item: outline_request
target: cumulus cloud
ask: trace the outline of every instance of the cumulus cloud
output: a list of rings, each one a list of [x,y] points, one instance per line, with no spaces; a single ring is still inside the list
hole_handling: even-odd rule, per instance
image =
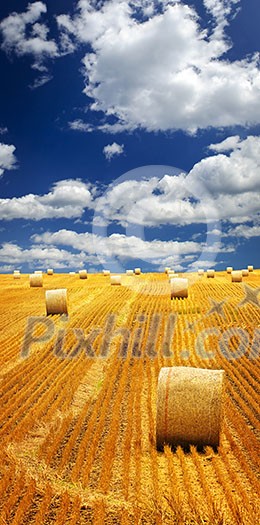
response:
[[[222,151],[205,158],[196,164],[189,173],[168,174],[167,169],[159,176],[151,175],[147,166],[146,175],[139,179],[134,175],[126,180],[120,180],[108,186],[102,194],[97,187],[81,180],[65,180],[55,183],[49,192],[44,195],[29,194],[24,196],[7,199],[0,199],[0,218],[7,220],[18,218],[38,220],[49,218],[81,218],[86,209],[94,211],[93,227],[104,227],[114,222],[128,228],[133,226],[148,227],[171,225],[207,224],[209,229],[215,235],[219,235],[220,226],[214,223],[222,220],[234,223],[245,223],[251,220],[256,221],[259,215],[260,201],[260,137],[250,136],[242,140],[238,137],[229,137],[219,144],[210,145],[211,150]],[[2,167],[6,169],[13,167],[14,160],[12,146],[2,149]]]
[[[48,11],[46,6],[41,0],[28,4],[27,10],[21,13],[13,12],[0,22],[0,31],[2,35],[2,43],[1,48],[9,54],[13,53],[19,56],[29,55],[33,57],[33,67],[41,72],[47,71],[44,65],[45,58],[55,58],[59,56],[58,46],[54,40],[48,38],[49,29],[46,24],[38,22],[41,18]]]
[[[60,181],[54,184],[50,192],[44,195],[27,194],[21,197],[15,197],[8,199],[0,199],[0,219],[9,220],[19,218],[36,220],[65,217],[68,218],[76,218],[81,216],[85,209],[92,206],[92,201],[91,188],[90,184],[77,180],[68,179]]]
[[[70,129],[77,131],[84,132],[89,132],[93,131],[93,127],[89,124],[88,123],[84,123],[82,119],[75,119],[74,121],[70,121],[68,124]]]
[[[0,127],[0,135],[6,134],[8,132],[8,128],[6,127]]]
[[[238,137],[230,137],[219,144],[209,146],[216,151],[223,151],[232,150],[229,155],[220,154],[203,159],[193,167],[189,175],[190,182],[194,181],[197,183],[202,182],[210,193],[214,195],[234,195],[238,203],[244,194],[245,200],[249,197],[248,193],[252,192],[251,198],[254,200],[254,194],[260,190],[260,137],[253,136],[249,136],[245,139],[240,141]]]
[[[103,152],[107,160],[111,160],[114,156],[118,156],[122,154],[124,151],[124,146],[122,143],[121,145],[115,142],[114,142],[111,144],[106,145],[103,149]]]
[[[15,168],[16,166],[16,158],[14,154],[15,149],[16,149],[14,145],[11,145],[0,143],[0,177],[2,176],[5,170],[11,170]]]
[[[195,223],[204,223],[209,224],[213,221],[225,220],[235,222],[245,222],[257,216],[260,208],[260,137],[250,136],[243,140],[231,138],[221,143],[220,150],[230,150],[225,154],[221,153],[206,158],[197,163],[188,174],[182,173],[176,176],[166,174],[161,177],[155,176],[141,180],[130,179],[110,186],[104,194],[96,200],[94,224],[103,224],[115,221],[125,227],[130,224],[135,224],[145,226],[159,226],[165,224],[185,225]],[[211,149],[218,149],[218,145],[214,145]]]
[[[60,246],[76,250],[80,250],[91,256],[98,256],[99,263],[104,264],[116,261],[123,265],[128,260],[133,260],[140,259],[160,267],[170,265],[177,269],[183,268],[193,260],[199,258],[202,252],[212,256],[210,260],[215,260],[217,254],[222,251],[234,251],[233,247],[222,246],[218,243],[213,243],[206,247],[204,243],[200,243],[192,241],[163,241],[155,239],[150,241],[141,238],[134,235],[128,235],[115,233],[105,237],[91,233],[79,233],[69,230],[64,229],[54,232],[46,232],[42,234],[37,234],[32,236],[32,242],[53,246]]]
[[[81,251],[75,254],[67,250],[61,249],[54,246],[38,245],[33,245],[28,248],[23,248],[14,243],[4,243],[0,248],[0,266],[3,271],[11,271],[15,267],[20,267],[25,264],[32,268],[39,267],[44,269],[48,266],[58,269],[64,269],[72,267],[83,267],[87,264],[94,264],[98,262],[97,256],[88,256],[85,252]]]
[[[250,225],[242,224],[230,229],[223,235],[226,237],[239,237],[247,239],[249,239],[253,237],[260,237],[260,227],[257,223],[257,225]]]
[[[61,33],[72,37],[80,44],[91,45],[91,51],[86,54],[83,60],[85,72],[85,94],[93,100],[90,107],[94,111],[102,111],[108,118],[107,122],[103,122],[97,127],[103,131],[115,132],[143,128],[149,131],[181,129],[194,134],[200,128],[253,124],[259,122],[260,116],[259,96],[260,92],[260,79],[258,54],[235,61],[228,60],[225,54],[232,45],[224,32],[228,17],[233,11],[237,0],[205,0],[204,4],[215,23],[212,30],[202,29],[195,9],[180,2],[165,1],[156,6],[156,2],[149,2],[146,6],[150,14],[144,18],[136,16],[141,3],[136,4],[123,0],[95,4],[82,0],[77,3],[77,10],[74,16],[62,15],[57,18]],[[112,115],[116,120],[112,125],[109,119]]]

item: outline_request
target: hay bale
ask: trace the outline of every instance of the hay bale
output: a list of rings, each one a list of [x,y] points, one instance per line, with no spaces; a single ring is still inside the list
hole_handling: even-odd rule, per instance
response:
[[[37,270],[39,271],[34,271],[34,274],[42,275],[43,271],[42,273],[42,270]]]
[[[199,446],[210,445],[216,447],[219,445],[222,417],[224,385],[224,370],[213,370],[178,366],[176,367],[167,367],[161,368],[158,380],[157,399],[156,433],[157,447],[161,449],[165,443],[175,446],[181,445],[185,447],[191,444]]]
[[[164,273],[166,273],[166,274],[170,271],[172,271],[170,267],[165,267]]]
[[[53,269],[47,269],[47,275],[53,275],[54,271]]]
[[[187,298],[188,296],[188,279],[184,278],[174,278],[170,280],[171,290],[171,299],[176,298]]]
[[[21,270],[15,270],[14,269],[13,274],[14,279],[20,279],[21,276],[20,271]]]
[[[249,270],[247,269],[242,269],[242,276],[244,277],[249,275]]]
[[[141,268],[135,268],[134,272],[136,276],[137,275],[140,275],[141,273]]]
[[[29,275],[29,279],[30,287],[42,287],[43,285],[43,277],[42,273],[34,273]]]
[[[110,276],[110,270],[103,270],[103,275],[106,276]]]
[[[233,267],[229,266],[226,268],[226,272],[229,274],[231,274],[233,270]]]
[[[127,269],[126,271],[126,275],[131,276],[133,276],[134,275],[134,271],[131,269]]]
[[[68,314],[67,299],[67,289],[56,289],[54,290],[47,290],[45,293],[46,311],[47,315],[54,314]]]
[[[75,271],[71,271],[70,270],[69,275],[74,275],[77,273]]]
[[[175,279],[179,277],[179,276],[178,274],[170,273],[168,275],[168,281],[171,282],[171,279]]]
[[[215,270],[213,269],[208,269],[207,272],[207,278],[214,278],[215,276]]]
[[[240,270],[235,270],[237,271],[232,271],[231,274],[231,281],[234,282],[242,282],[242,271]]]
[[[249,272],[253,272],[254,267],[252,266],[254,265],[248,265],[248,270]]]
[[[121,285],[121,275],[112,275],[110,279],[111,285]]]
[[[204,274],[204,269],[198,269],[198,274],[199,276],[203,276]]]
[[[79,270],[79,278],[82,279],[86,279],[88,278],[87,271],[88,270],[83,269],[85,270]]]

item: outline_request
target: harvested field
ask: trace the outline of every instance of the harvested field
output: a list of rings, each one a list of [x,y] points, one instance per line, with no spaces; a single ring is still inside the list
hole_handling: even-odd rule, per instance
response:
[[[1,399],[0,430],[0,525],[104,525],[189,525],[255,525],[260,522],[258,507],[260,446],[259,429],[260,270],[254,270],[240,283],[233,283],[226,271],[216,272],[214,280],[188,273],[190,295],[184,299],[170,299],[170,285],[166,274],[143,274],[136,276],[122,276],[122,286],[114,286],[102,275],[89,274],[86,280],[66,274],[43,275],[43,288],[30,288],[27,274],[16,280],[10,275],[0,275],[0,377]],[[201,450],[164,447],[163,451],[157,452],[155,438],[157,379],[161,368],[177,365],[226,370],[226,378],[223,427],[218,451],[209,446]],[[46,326],[45,290],[67,288],[69,316],[50,315]]]

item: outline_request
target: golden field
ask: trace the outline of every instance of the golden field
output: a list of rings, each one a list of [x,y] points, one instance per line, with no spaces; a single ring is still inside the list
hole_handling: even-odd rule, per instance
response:
[[[256,270],[240,283],[232,283],[226,272],[218,272],[214,279],[189,274],[189,298],[171,300],[167,276],[163,274],[147,274],[122,278],[122,286],[111,286],[109,277],[91,273],[86,280],[64,274],[43,276],[44,288],[29,288],[28,274],[15,281],[12,275],[0,275],[0,342],[1,370],[0,374],[1,402],[0,427],[0,525],[83,525],[157,525],[162,524],[255,525],[260,522],[258,507],[259,483],[259,382],[260,314],[256,291],[260,286],[260,271]],[[223,427],[218,451],[206,446],[201,452],[193,446],[187,451],[178,446],[175,450],[166,445],[162,452],[157,451],[155,436],[157,379],[161,367],[180,365],[225,370],[226,378]],[[46,318],[44,290],[67,287],[69,316],[48,316],[49,326],[35,322],[33,338],[43,338],[44,331],[48,331],[45,341],[32,343],[27,354],[24,339],[29,318],[35,317]],[[200,335],[213,328],[204,341]],[[77,348],[78,340],[83,344]]]

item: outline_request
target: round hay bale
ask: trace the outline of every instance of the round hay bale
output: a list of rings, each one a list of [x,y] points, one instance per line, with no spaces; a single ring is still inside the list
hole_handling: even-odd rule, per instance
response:
[[[178,274],[170,273],[168,275],[168,281],[171,282],[171,279],[175,279],[179,277],[179,276]]]
[[[131,276],[133,276],[134,275],[134,271],[131,269],[127,269],[126,271],[126,275]]]
[[[56,289],[54,290],[47,290],[45,293],[46,311],[47,315],[54,314],[68,314],[67,299],[67,289]]]
[[[229,274],[231,274],[233,270],[233,267],[229,266],[226,268],[226,272]]]
[[[82,279],[86,279],[88,278],[87,271],[88,270],[83,269],[85,270],[79,270],[79,278]]]
[[[42,275],[43,271],[42,273],[42,270],[37,270],[39,271],[34,271],[34,274]]]
[[[156,434],[157,447],[161,449],[165,443],[175,446],[181,445],[185,447],[191,444],[199,446],[203,446],[210,445],[217,448],[219,441],[221,428],[224,386],[224,370],[213,370],[178,366],[176,367],[167,367],[161,368],[158,380],[157,399]]]
[[[34,273],[29,275],[29,279],[30,287],[42,287],[43,285],[43,277],[42,273]]]
[[[19,271],[18,273],[14,273],[13,275],[14,279],[20,279],[21,277],[21,275]]]
[[[231,274],[231,281],[234,282],[242,282],[242,271],[240,270],[235,270],[237,271],[232,271]]]
[[[134,272],[136,276],[137,275],[140,275],[141,273],[141,268],[135,268]]]
[[[70,270],[69,275],[74,275],[77,273],[75,271],[71,271]]]
[[[171,299],[176,298],[187,298],[188,296],[188,279],[184,278],[174,278],[170,280],[171,290]]]
[[[253,272],[254,267],[252,266],[254,265],[248,265],[248,270],[249,272]]]
[[[208,269],[207,272],[207,278],[214,278],[215,276],[215,270],[213,269]]]
[[[111,285],[121,285],[121,275],[112,275],[110,279]]]
[[[242,276],[244,277],[249,275],[249,270],[247,269],[242,269]]]
[[[106,276],[110,276],[110,270],[103,270],[103,275]]]
[[[198,269],[198,274],[199,276],[203,276],[204,274],[204,269]]]
[[[47,275],[53,275],[54,271],[53,269],[47,269]]]
[[[166,275],[169,271],[173,271],[169,268],[171,267],[165,267],[164,273],[166,273]]]

